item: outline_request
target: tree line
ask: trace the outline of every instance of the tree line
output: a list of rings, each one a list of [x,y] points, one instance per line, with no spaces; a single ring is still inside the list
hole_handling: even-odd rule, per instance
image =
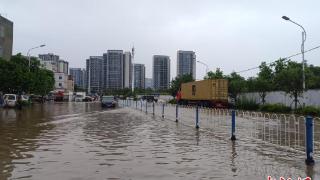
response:
[[[4,93],[25,94],[23,93],[34,94],[44,96],[54,89],[54,84],[55,82],[54,77],[54,73],[41,67],[40,62],[35,58],[30,58],[30,69],[29,66],[29,61],[27,57],[21,55],[20,53],[16,55],[12,56],[10,60],[8,61],[0,58],[0,91]]]
[[[265,102],[265,98],[268,92],[273,91],[283,91],[290,95],[294,100],[294,105],[296,109],[299,103],[298,98],[303,94],[303,90],[302,69],[302,63],[295,62],[288,59],[284,59],[280,58],[280,59],[270,64],[265,63],[267,62],[262,62],[259,67],[259,71],[255,77],[244,78],[239,74],[233,71],[230,75],[225,75],[221,69],[217,68],[216,71],[211,71],[207,73],[204,79],[228,79],[229,83],[229,96],[236,101],[241,93],[252,92],[257,92],[261,99],[262,104],[266,103]],[[306,89],[320,89],[320,67],[312,65],[305,65],[305,79]],[[179,89],[181,84],[187,82],[194,81],[191,75],[184,75],[175,78],[171,83],[170,92],[174,96]]]

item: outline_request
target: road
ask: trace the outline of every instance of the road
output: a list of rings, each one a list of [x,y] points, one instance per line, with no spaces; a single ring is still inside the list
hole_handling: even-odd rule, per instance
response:
[[[165,120],[127,108],[108,109],[101,109],[99,103],[50,103],[43,105],[36,105],[22,110],[6,109],[0,109],[0,179],[62,179],[78,179],[82,180],[101,179],[182,179],[226,179],[236,179],[245,180],[249,179],[264,180],[270,175],[277,178],[281,176],[294,178],[310,176],[314,179],[320,179],[320,172],[317,164],[313,167],[308,167],[300,160],[302,155],[291,152],[287,152],[264,143],[253,142],[249,139],[240,139],[234,142],[228,139],[217,136],[212,131],[200,130],[169,120]]]

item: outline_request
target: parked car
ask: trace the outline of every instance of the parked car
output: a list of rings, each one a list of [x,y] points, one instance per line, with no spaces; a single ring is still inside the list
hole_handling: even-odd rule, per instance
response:
[[[145,95],[140,98],[144,101],[151,102],[157,102],[158,100],[155,96],[151,95]]]
[[[6,94],[3,96],[4,100],[4,107],[14,107],[18,104],[17,103],[18,98],[16,94]]]
[[[85,102],[92,102],[94,99],[93,98],[89,96],[84,96],[86,97],[82,100]]]
[[[118,105],[118,103],[114,96],[102,96],[101,101],[101,106],[104,107],[109,107],[107,108],[113,107],[117,107]]]
[[[33,102],[36,102],[41,103],[45,100],[41,97],[43,96],[37,95],[32,95],[28,98]]]
[[[30,99],[29,96],[25,95],[21,95],[21,101],[28,102],[29,102]]]
[[[85,97],[86,97],[85,94],[83,94],[77,93],[75,96],[74,102],[75,101],[76,102],[80,102],[84,101]]]

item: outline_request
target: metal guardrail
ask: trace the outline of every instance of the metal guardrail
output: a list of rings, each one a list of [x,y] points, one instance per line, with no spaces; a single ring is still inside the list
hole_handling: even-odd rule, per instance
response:
[[[141,101],[124,100],[119,102],[120,106],[125,107],[129,107],[150,114],[175,121],[182,124],[211,131],[216,135],[224,137],[232,137],[234,132],[238,138],[245,139],[251,138],[250,139],[274,145],[281,148],[302,153],[306,152],[308,144],[306,141],[307,138],[306,117],[292,115],[244,111],[240,110],[218,109],[199,107],[157,103],[152,103]],[[320,158],[320,118],[315,118],[311,127],[312,135],[312,148],[311,156]],[[234,121],[232,121],[232,110],[234,113]]]

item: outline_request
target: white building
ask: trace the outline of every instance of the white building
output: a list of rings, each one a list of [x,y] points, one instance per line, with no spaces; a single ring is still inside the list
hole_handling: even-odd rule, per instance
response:
[[[55,83],[55,89],[56,91],[69,92],[73,92],[74,90],[74,83],[71,75],[68,75],[64,73],[54,73]]]
[[[123,66],[124,64],[123,71],[124,83],[123,87],[126,88],[131,88],[132,86],[132,57],[130,52],[126,52],[125,51],[124,56],[123,60],[124,60]]]

